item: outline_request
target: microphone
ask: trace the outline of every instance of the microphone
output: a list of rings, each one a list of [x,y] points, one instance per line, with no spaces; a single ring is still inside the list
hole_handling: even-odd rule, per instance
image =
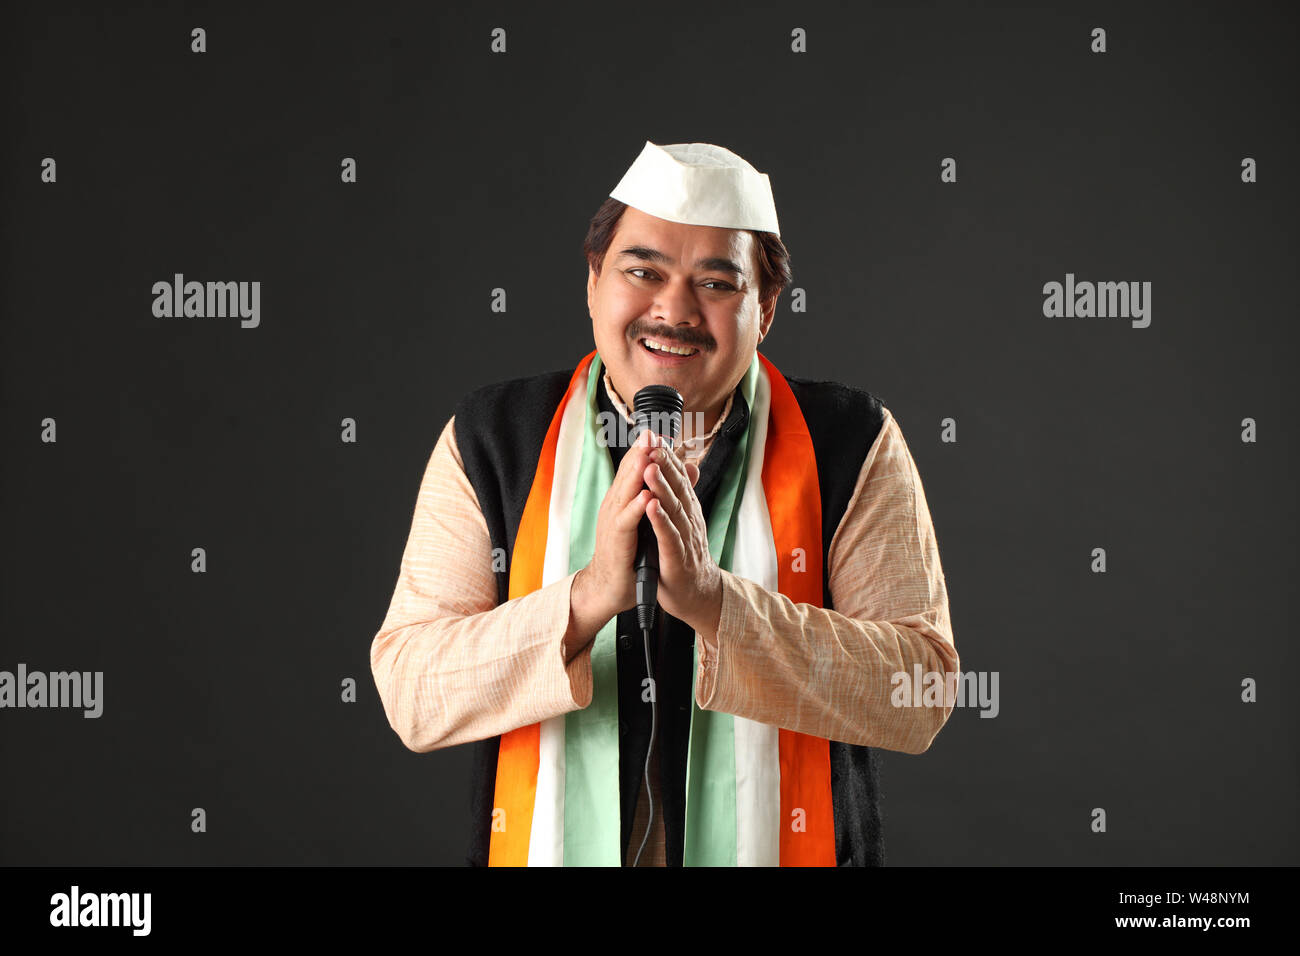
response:
[[[634,442],[642,431],[648,429],[663,437],[668,448],[674,447],[680,435],[682,418],[683,398],[675,389],[666,385],[649,385],[635,393],[633,404]],[[658,569],[659,571],[657,540],[648,517],[643,517],[638,528],[638,548],[634,566],[636,574],[637,621],[644,633],[653,630],[657,605]]]
[[[650,649],[652,632],[655,624],[659,571],[657,539],[648,517],[643,517],[638,527],[638,545],[635,563],[637,610],[637,622],[642,632],[647,676],[651,678],[651,725],[649,743],[643,769],[643,778],[648,802],[648,816],[646,830],[633,862],[637,867],[653,827],[655,809],[650,779],[651,760],[657,735],[657,693],[654,688],[653,671]],[[635,393],[632,407],[634,431],[633,442],[647,428],[664,438],[663,445],[672,450],[681,434],[683,398],[674,388],[664,385],[650,385]]]

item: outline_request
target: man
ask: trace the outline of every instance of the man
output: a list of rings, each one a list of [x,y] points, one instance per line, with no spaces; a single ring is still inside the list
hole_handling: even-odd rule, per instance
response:
[[[920,754],[952,712],[950,697],[933,706],[894,706],[894,675],[919,670],[942,681],[959,670],[937,544],[919,475],[897,423],[876,397],[856,388],[782,375],[756,348],[772,329],[778,295],[791,278],[767,177],[729,150],[701,143],[660,146],[648,143],[592,221],[587,241],[588,303],[596,349],[571,369],[486,386],[463,398],[441,433],[426,470],[392,603],[371,648],[372,671],[389,721],[407,747],[418,752],[476,742],[469,857],[471,865],[878,865],[883,863],[875,747]],[[649,384],[671,385],[684,399],[681,441],[674,445],[628,429],[633,396]],[[659,547],[659,628],[645,643],[636,623],[633,563],[641,520],[648,519]]]

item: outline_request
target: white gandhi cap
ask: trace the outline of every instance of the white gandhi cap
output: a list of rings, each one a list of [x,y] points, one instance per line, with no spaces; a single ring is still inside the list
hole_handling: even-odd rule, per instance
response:
[[[661,146],[648,142],[609,196],[655,217],[684,224],[764,231],[780,235],[769,178],[736,154],[722,147],[705,143],[676,144]]]

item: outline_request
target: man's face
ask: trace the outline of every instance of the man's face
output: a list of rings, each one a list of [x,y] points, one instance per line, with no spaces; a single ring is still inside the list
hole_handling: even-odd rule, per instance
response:
[[[669,222],[628,206],[621,216],[598,277],[589,267],[588,298],[595,345],[621,398],[630,406],[637,391],[650,384],[668,384],[682,394],[686,411],[717,412],[751,363],[757,345],[766,335],[773,319],[775,299],[760,305],[756,239],[747,231]],[[645,341],[691,352],[685,356],[648,348]]]

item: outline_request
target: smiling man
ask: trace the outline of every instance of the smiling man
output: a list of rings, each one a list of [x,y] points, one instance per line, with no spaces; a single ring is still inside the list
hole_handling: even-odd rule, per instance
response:
[[[950,698],[925,706],[895,706],[893,676],[919,669],[942,680],[959,669],[937,543],[919,475],[896,420],[878,398],[859,388],[784,375],[759,353],[790,272],[767,176],[730,151],[710,144],[648,144],[593,218],[584,247],[595,350],[570,369],[485,386],[464,397],[443,430],[426,468],[392,603],[371,648],[372,670],[390,725],[417,753],[473,742],[475,756],[468,863],[475,865],[878,865],[884,862],[875,747],[917,754],[926,750],[951,713]],[[683,396],[683,432],[675,444],[642,432],[630,443],[610,440],[600,420],[631,419],[631,398],[647,385],[669,385]],[[641,521],[648,520],[659,546],[659,627],[643,645],[635,618],[634,560]]]
[[[708,432],[754,357],[755,349],[771,327],[778,289],[765,289],[770,298],[760,299],[761,274],[757,241],[750,231],[685,225],[646,214],[637,208],[626,207],[618,221],[617,244],[605,257],[612,267],[606,271],[590,264],[587,295],[596,348],[621,393],[630,396],[648,384],[670,384],[683,396],[685,409],[697,413],[684,421],[684,437],[691,438],[692,424],[702,418]]]

